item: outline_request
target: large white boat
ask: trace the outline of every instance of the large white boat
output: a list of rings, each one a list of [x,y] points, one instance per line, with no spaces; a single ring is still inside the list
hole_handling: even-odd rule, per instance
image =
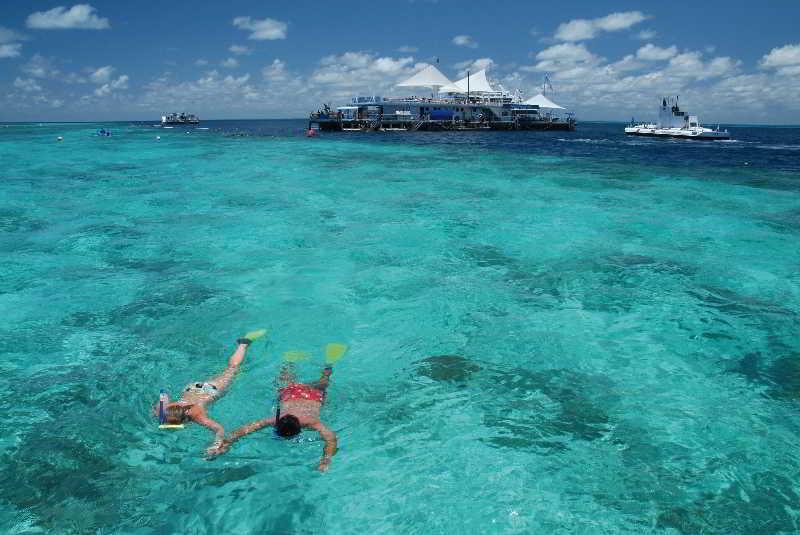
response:
[[[700,123],[696,115],[687,115],[686,112],[680,110],[678,103],[678,97],[664,97],[661,104],[657,123],[648,123],[632,124],[625,128],[625,133],[629,135],[707,140],[725,140],[730,139],[729,131],[704,127]]]
[[[403,88],[411,87],[431,89],[430,96],[410,96],[398,97],[364,96],[354,97],[349,105],[339,106],[333,111],[328,105],[309,116],[309,130],[368,131],[403,130],[410,131],[431,130],[574,130],[576,123],[573,114],[549,99],[542,93],[524,102],[519,94],[511,94],[500,86],[494,87],[487,79],[485,69],[468,75],[453,83],[433,65],[430,65],[396,86]]]

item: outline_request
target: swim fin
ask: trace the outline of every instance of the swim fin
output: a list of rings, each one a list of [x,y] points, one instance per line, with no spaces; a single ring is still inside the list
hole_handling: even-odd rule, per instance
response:
[[[253,331],[249,332],[243,336],[244,339],[248,339],[252,342],[262,337],[267,333],[267,329],[260,329]]]
[[[325,363],[331,365],[338,361],[348,350],[348,346],[344,344],[336,343],[330,343],[326,345],[325,352]]]
[[[305,351],[294,350],[290,350],[283,353],[283,359],[288,362],[297,362],[308,359],[310,357],[310,353]]]

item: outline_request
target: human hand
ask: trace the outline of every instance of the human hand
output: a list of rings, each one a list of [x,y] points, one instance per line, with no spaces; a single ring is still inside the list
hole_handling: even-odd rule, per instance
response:
[[[206,455],[209,460],[224,453],[228,451],[232,443],[231,441],[227,440],[223,440],[221,441],[217,441],[211,446],[205,450]]]
[[[329,468],[330,464],[330,460],[328,459],[323,459],[319,464],[317,468],[320,472],[326,472]]]

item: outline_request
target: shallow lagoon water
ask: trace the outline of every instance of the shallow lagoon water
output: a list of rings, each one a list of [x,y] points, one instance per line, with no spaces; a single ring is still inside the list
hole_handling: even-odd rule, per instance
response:
[[[208,122],[209,130],[154,129],[145,124],[23,124],[0,128],[0,312],[1,387],[0,530],[6,533],[409,533],[792,533],[800,530],[800,340],[796,334],[800,309],[800,129],[734,128],[734,143],[626,139],[620,125],[583,124],[576,133],[446,133],[328,134],[306,140],[300,121]],[[196,427],[179,433],[158,432],[148,412],[161,387],[172,391],[218,372],[243,331],[268,327],[270,338],[253,346],[231,391],[210,412],[229,429],[273,412],[274,378],[284,351],[297,349],[315,352],[299,369],[305,379],[317,376],[325,342],[344,341],[352,348],[338,365],[323,418],[340,436],[340,451],[326,475],[313,470],[323,445],[317,440],[283,444],[263,432],[246,438],[215,462],[202,459],[210,434]],[[115,132],[109,139],[91,136],[101,125]]]

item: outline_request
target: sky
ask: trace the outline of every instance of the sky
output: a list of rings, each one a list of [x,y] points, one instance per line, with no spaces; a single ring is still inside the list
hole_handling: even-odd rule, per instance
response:
[[[326,103],[343,106],[355,95],[403,96],[410,92],[394,85],[433,62],[452,80],[485,67],[491,81],[530,97],[540,92],[544,75],[548,73],[554,90],[547,96],[575,112],[578,120],[654,119],[661,96],[679,95],[684,108],[708,123],[800,124],[800,0],[627,2],[594,0],[565,2],[437,0],[283,2],[230,0],[225,2],[114,0],[77,4],[28,0],[4,0],[0,16],[0,121],[58,121],[157,120],[168,111],[189,111],[205,119],[246,118],[302,118]]]

